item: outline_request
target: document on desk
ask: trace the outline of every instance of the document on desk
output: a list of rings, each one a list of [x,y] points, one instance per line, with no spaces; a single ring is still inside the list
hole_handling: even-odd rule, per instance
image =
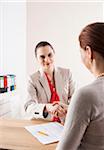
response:
[[[36,125],[26,126],[25,129],[27,130],[35,137],[42,143],[44,144],[48,144],[52,143],[57,142],[60,140],[62,133],[63,129],[63,125],[59,124],[61,123],[55,122],[51,122],[49,123],[42,124]]]

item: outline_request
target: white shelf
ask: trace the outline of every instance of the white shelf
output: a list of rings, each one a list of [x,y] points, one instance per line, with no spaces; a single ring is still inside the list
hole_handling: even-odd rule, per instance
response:
[[[0,94],[0,118],[7,118],[5,117],[9,118],[12,118],[13,110],[12,104],[14,99],[15,101],[16,91],[17,90],[3,93]]]

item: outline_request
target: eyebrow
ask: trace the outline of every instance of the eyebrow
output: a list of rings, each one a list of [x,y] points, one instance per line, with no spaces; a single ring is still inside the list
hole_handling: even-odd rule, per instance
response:
[[[41,58],[45,57],[45,55],[40,55]],[[49,54],[48,52],[48,56],[52,55],[51,51]]]

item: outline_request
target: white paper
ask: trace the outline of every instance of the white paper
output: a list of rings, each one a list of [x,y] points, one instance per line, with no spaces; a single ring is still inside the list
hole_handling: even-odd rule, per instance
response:
[[[42,143],[44,144],[48,144],[59,141],[61,137],[63,129],[63,125],[60,124],[56,122],[53,122],[49,123],[41,124],[37,125],[27,126],[24,128],[26,129],[35,137]]]

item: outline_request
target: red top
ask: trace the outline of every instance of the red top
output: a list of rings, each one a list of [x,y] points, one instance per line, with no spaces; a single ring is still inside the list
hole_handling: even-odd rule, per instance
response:
[[[45,74],[47,78],[50,89],[51,93],[51,96],[50,103],[53,103],[57,101],[58,103],[59,101],[59,97],[56,91],[55,87],[51,82],[46,73]],[[59,118],[60,117],[53,117],[52,121],[54,121],[61,122]]]

